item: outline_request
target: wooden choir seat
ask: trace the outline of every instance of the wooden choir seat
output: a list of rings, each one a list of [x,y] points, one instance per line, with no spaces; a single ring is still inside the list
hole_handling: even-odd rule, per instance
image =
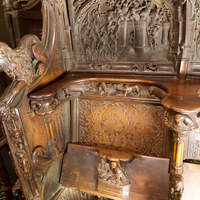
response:
[[[163,200],[185,200],[192,195],[193,199],[199,199],[198,189],[194,191],[192,187],[198,188],[199,166],[200,153],[199,124],[200,103],[199,98],[200,85],[199,76],[200,69],[199,56],[199,1],[135,0],[81,0],[54,1],[44,0],[42,4],[43,23],[42,40],[34,35],[27,35],[22,38],[16,48],[12,49],[4,43],[0,43],[0,69],[13,79],[12,83],[0,98],[0,115],[15,167],[25,196],[27,200],[60,200],[65,199],[74,200],[117,199],[144,200],[148,199]]]

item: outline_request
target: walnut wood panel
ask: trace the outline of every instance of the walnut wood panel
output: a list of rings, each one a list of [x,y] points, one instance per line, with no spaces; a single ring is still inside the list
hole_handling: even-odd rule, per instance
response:
[[[164,110],[162,106],[158,105],[143,104],[132,102],[122,102],[85,99],[79,99],[79,115],[80,119],[79,126],[79,141],[81,144],[93,146],[106,147],[108,148],[126,151],[131,151],[138,154],[145,155],[160,157],[168,157],[165,146],[168,142],[168,131],[164,124],[164,119],[163,114]]]

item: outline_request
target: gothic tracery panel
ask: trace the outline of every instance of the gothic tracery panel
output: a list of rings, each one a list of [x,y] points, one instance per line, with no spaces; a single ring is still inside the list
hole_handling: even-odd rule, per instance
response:
[[[164,124],[163,117],[163,110],[162,106],[156,105],[142,104],[130,102],[122,102],[80,99],[79,110],[80,119],[79,140],[81,144],[92,146],[97,146],[125,151],[131,151],[135,153],[144,155],[161,157],[166,156],[164,147],[167,142],[165,138],[168,133]]]

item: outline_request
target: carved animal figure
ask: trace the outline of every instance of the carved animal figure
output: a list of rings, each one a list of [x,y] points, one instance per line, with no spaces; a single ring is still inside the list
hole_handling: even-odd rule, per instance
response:
[[[141,95],[140,94],[140,87],[136,85],[134,86],[128,86],[127,83],[124,87],[120,84],[114,84],[114,87],[118,90],[123,92],[125,97],[126,96],[128,95],[126,94],[129,94],[135,90],[137,92],[137,96]]]
[[[150,86],[149,88],[149,92],[147,96],[150,97],[152,95],[156,95],[154,96],[160,99],[163,99],[167,94],[165,91],[160,88],[154,86]]]
[[[45,69],[44,67],[47,61],[47,58],[43,51],[42,44],[41,42],[36,36],[32,35],[28,35],[24,37],[23,37],[20,42],[17,48],[14,49],[14,50],[4,43],[0,43],[0,71],[4,71],[7,75],[13,79],[13,81],[6,91],[1,97],[1,100],[3,104],[8,104],[12,103],[15,96],[25,88],[25,87],[30,85],[34,79],[35,75],[36,75],[35,71],[36,71],[32,65],[32,60],[35,59],[40,62],[39,67],[38,65],[37,74],[42,75]]]
[[[177,114],[175,117],[175,121],[177,126],[182,126],[182,125],[186,126],[190,125],[188,126],[194,126],[195,125],[191,118],[186,115]]]
[[[73,92],[80,92],[82,96],[85,92],[86,92],[90,90],[91,86],[91,83],[83,83],[85,84],[71,85],[69,86],[64,89],[63,90],[65,94],[66,98],[70,97],[70,94]]]

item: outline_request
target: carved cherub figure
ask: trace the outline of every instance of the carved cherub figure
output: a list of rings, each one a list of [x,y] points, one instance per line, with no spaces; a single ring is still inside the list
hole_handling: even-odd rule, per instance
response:
[[[45,69],[45,65],[48,59],[46,55],[44,53],[41,41],[35,36],[33,35],[25,35],[21,40],[17,48],[14,49],[14,50],[4,43],[0,43],[0,71],[4,71],[9,77],[13,79],[13,81],[10,86],[9,86],[1,97],[0,102],[1,100],[1,104],[0,106],[1,108],[3,104],[9,104],[13,102],[13,100],[17,95],[19,93],[27,86],[28,86],[32,83],[34,79],[36,74],[41,75],[42,75]],[[37,70],[36,71],[35,66],[33,66],[33,60],[35,60],[39,62]]]

